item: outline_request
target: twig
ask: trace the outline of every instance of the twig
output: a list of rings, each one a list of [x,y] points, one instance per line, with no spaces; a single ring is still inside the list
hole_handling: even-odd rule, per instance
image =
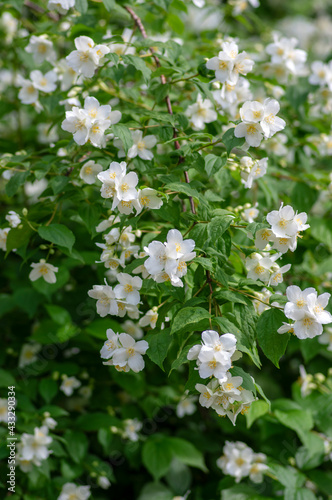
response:
[[[45,14],[45,10],[40,6],[29,0],[25,0],[24,3],[25,6],[41,14]],[[51,12],[46,12],[46,15],[51,19],[55,21],[57,21],[59,20],[59,16]]]
[[[148,38],[143,24],[139,16],[133,11],[131,7],[125,6],[125,8],[131,16],[135,22],[141,33],[144,39]],[[160,61],[153,48],[154,47],[150,47],[151,54],[155,61],[157,67],[160,68],[161,66]],[[172,107],[169,95],[165,97],[168,113],[171,115],[173,115]],[[190,205],[192,213],[196,214],[193,198],[189,196]],[[180,145],[178,140],[175,139],[174,146],[176,150],[180,150]],[[162,85],[167,83],[165,75],[162,74],[160,77]],[[190,183],[188,172],[184,170],[185,179],[186,183]],[[180,155],[178,163],[184,163],[184,157]],[[173,135],[174,139],[178,138],[177,137],[177,133],[174,127],[173,129]]]

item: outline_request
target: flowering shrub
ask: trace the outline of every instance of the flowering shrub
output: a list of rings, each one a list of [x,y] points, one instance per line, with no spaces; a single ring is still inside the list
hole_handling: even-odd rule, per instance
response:
[[[112,497],[143,500],[262,499],[312,500],[330,498],[332,478],[328,463],[332,458],[332,333],[332,305],[328,291],[332,282],[332,135],[330,118],[332,107],[332,19],[328,16],[329,2],[278,2],[198,0],[56,0],[18,0],[1,4],[0,21],[2,40],[1,76],[0,241],[2,272],[0,306],[4,346],[0,355],[1,497],[16,500],[101,500]]]

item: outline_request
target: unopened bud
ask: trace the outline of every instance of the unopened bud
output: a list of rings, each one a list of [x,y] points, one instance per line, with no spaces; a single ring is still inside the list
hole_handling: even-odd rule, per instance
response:
[[[55,250],[54,249],[50,249],[49,252],[52,256],[55,252]]]
[[[44,244],[42,244],[38,247],[42,250],[46,250],[48,247]]]
[[[19,224],[17,227],[17,229],[23,229],[23,224]]]
[[[53,372],[52,376],[53,380],[57,380],[59,379],[59,375],[60,375],[58,371],[54,371],[56,372]]]
[[[25,206],[22,210],[23,217],[24,215],[26,217],[28,213],[27,207],[26,209]]]

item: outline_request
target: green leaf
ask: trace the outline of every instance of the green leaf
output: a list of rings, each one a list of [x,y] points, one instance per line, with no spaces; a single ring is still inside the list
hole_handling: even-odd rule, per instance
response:
[[[57,393],[58,391],[58,386],[55,380],[54,380],[50,378],[45,378],[40,381],[39,386],[39,391],[46,403],[50,403],[51,401]]]
[[[16,383],[14,378],[9,372],[2,369],[0,369],[0,387],[16,386],[15,385]]]
[[[56,323],[60,325],[64,325],[67,323],[71,323],[71,317],[68,311],[62,307],[55,305],[50,304],[46,304],[45,307],[47,311],[50,316]]]
[[[317,217],[311,217],[310,220],[310,228],[311,234],[314,238],[320,242],[324,243],[326,245],[332,250],[332,230],[331,221],[327,220]]]
[[[179,310],[173,320],[171,330],[171,334],[174,334],[176,332],[180,332],[184,333],[200,329],[200,325],[207,320],[210,316],[208,312],[204,309],[200,307],[186,307]]]
[[[71,230],[65,226],[61,224],[53,224],[49,226],[42,226],[38,228],[38,232],[41,237],[46,240],[63,247],[67,248],[71,251],[73,246],[75,242],[75,237]]]
[[[133,141],[132,136],[128,127],[122,124],[114,124],[116,125],[112,125],[112,129],[115,136],[119,138],[122,142],[124,150],[127,153],[130,148],[133,144]]]
[[[228,156],[230,154],[233,148],[242,146],[244,144],[245,140],[244,138],[236,138],[234,135],[234,128],[230,128],[232,129],[227,130],[223,136],[222,137],[222,141],[224,144],[226,148],[227,154]]]
[[[173,437],[167,439],[170,444],[171,449],[174,456],[180,461],[185,464],[193,467],[198,468],[206,472],[208,471],[205,465],[204,460],[203,454],[193,445],[188,441],[181,438]]]
[[[183,34],[185,27],[184,23],[183,22],[180,18],[180,17],[174,14],[168,14],[167,18],[166,19],[167,22],[173,31],[174,31],[178,34]]]
[[[115,0],[102,0],[104,5],[106,9],[106,10],[110,12],[111,10],[116,8],[116,4]]]
[[[183,182],[174,182],[166,185],[165,188],[169,189],[173,191],[177,191],[177,192],[186,194],[188,196],[194,197],[198,199],[199,198],[199,194],[196,189],[195,189],[191,187],[187,184]]]
[[[151,75],[151,71],[147,66],[145,62],[142,58],[136,56],[130,55],[124,55],[123,54],[122,59],[124,63],[133,65],[137,70],[141,72],[144,79],[145,83],[149,83],[149,82]]]
[[[77,9],[81,14],[85,14],[87,12],[88,8],[88,0],[75,0],[75,9]]]
[[[80,464],[86,455],[88,449],[89,443],[88,439],[85,434],[81,432],[68,430],[64,433],[64,438],[66,442],[67,451],[72,459],[76,464]]]
[[[280,422],[287,427],[297,432],[301,439],[302,431],[308,431],[313,428],[314,424],[312,416],[310,412],[306,410],[291,409],[287,411],[275,410],[274,414],[279,421]]]
[[[79,214],[86,226],[90,234],[94,235],[96,234],[96,230],[95,229],[98,224],[100,221],[101,210],[99,206],[100,205],[94,205],[89,203],[88,205],[88,203],[83,205],[80,208],[80,212]]]
[[[208,225],[208,233],[212,241],[214,241],[218,240],[229,227],[234,219],[235,218],[229,215],[223,215],[221,216],[214,217]]]
[[[32,228],[23,220],[22,225],[24,227],[18,227],[10,229],[7,238],[6,247],[7,253],[14,249],[17,249],[24,245],[28,244],[28,243],[33,232]]]
[[[84,431],[96,431],[102,428],[108,428],[113,425],[120,425],[118,419],[106,413],[96,412],[90,412],[86,414],[79,416],[77,420],[75,425],[77,429]]]
[[[56,195],[62,192],[69,182],[69,177],[59,175],[55,177],[49,182],[49,185],[53,191],[54,194]]]
[[[149,348],[147,351],[147,356],[164,371],[163,363],[167,355],[168,349],[171,342],[172,338],[170,334],[170,327],[159,332],[155,332],[150,334],[146,336],[145,340],[149,343]]]
[[[208,154],[205,158],[205,169],[209,177],[210,177],[220,170],[223,166],[224,167],[227,161],[227,157],[225,156],[217,156],[212,154]]]
[[[268,413],[269,409],[269,405],[266,401],[260,400],[256,400],[258,401],[253,401],[248,410],[246,413],[247,427],[248,428],[250,428],[254,422],[256,420],[267,413]]]
[[[143,446],[142,451],[142,460],[144,465],[154,478],[156,480],[158,480],[167,473],[173,456],[171,448],[168,441],[165,437],[161,436],[152,436],[147,439]]]
[[[257,323],[257,340],[266,357],[269,359],[279,368],[279,360],[284,355],[290,336],[288,333],[278,335],[277,330],[282,324],[285,319],[284,315],[280,310],[273,308],[263,312]]]
[[[6,194],[10,197],[14,196],[18,190],[25,182],[29,174],[29,170],[24,172],[18,172],[13,175],[10,179],[6,185]]]
[[[255,384],[251,376],[240,367],[236,366],[235,366],[230,370],[233,376],[240,376],[243,380],[242,384],[241,384],[243,388],[251,391],[255,396],[256,394],[256,389]]]

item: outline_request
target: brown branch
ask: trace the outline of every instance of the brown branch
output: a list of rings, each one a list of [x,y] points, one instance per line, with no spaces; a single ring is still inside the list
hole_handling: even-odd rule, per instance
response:
[[[148,38],[143,24],[139,16],[133,11],[131,7],[125,6],[125,8],[135,22],[142,35],[144,39]],[[160,61],[152,46],[150,49],[152,56],[154,59],[157,67],[160,68],[161,66]],[[169,95],[165,97],[168,113],[171,115],[173,115],[172,107]],[[191,211],[194,214],[196,214],[195,206],[194,204],[193,197],[189,196]],[[180,144],[178,140],[174,140],[174,146],[176,150],[180,150]],[[190,182],[188,173],[185,169],[184,174],[185,178],[185,182],[189,184]],[[167,83],[165,75],[162,74],[160,77],[162,85]],[[177,137],[177,133],[175,128],[173,128],[173,138],[176,139]],[[178,163],[184,163],[184,157],[180,155]]]
[[[42,7],[35,3],[29,0],[25,0],[23,5],[41,14],[47,13],[45,14],[51,19],[55,21],[58,21],[59,19],[59,15],[58,17],[55,13],[49,12],[45,12],[45,11]]]

